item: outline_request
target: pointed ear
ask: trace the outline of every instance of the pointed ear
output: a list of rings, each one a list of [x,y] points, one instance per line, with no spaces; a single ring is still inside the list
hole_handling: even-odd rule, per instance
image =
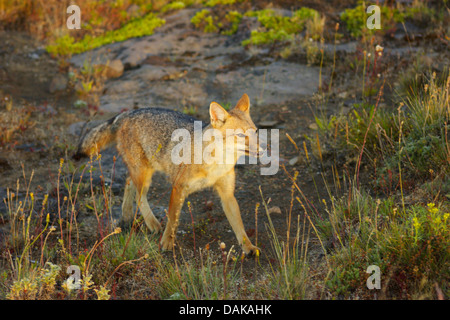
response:
[[[248,95],[244,93],[243,95],[237,103],[235,107],[236,108],[244,112],[248,112],[249,110],[250,105],[250,101]]]
[[[210,115],[211,123],[213,127],[220,127],[226,120],[229,116],[228,112],[216,102],[212,102],[210,105]]]

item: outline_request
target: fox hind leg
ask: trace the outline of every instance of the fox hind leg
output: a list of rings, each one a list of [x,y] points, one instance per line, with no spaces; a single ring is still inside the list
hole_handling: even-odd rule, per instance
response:
[[[149,229],[154,232],[158,232],[161,230],[161,226],[159,222],[154,215],[148,203],[147,198],[148,187],[143,187],[140,195],[139,192],[136,196],[136,201],[143,216],[146,224]]]
[[[158,232],[161,230],[161,226],[159,222],[154,215],[148,203],[147,198],[147,193],[151,183],[151,179],[154,171],[150,168],[141,167],[139,171],[130,172],[132,182],[135,186],[136,194],[136,202],[138,206],[146,224],[149,229],[154,232]]]

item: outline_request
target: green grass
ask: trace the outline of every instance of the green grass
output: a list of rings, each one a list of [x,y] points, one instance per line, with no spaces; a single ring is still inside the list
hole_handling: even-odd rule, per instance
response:
[[[346,149],[357,156],[364,145],[364,155],[371,166],[377,165],[379,174],[389,171],[399,172],[399,166],[407,169],[405,176],[411,178],[424,178],[431,172],[438,174],[448,174],[450,169],[449,158],[450,152],[448,142],[448,128],[442,123],[446,123],[450,115],[448,106],[449,100],[449,78],[443,83],[432,77],[421,89],[409,93],[400,99],[400,107],[395,111],[385,107],[377,107],[376,103],[356,104],[347,117],[334,120],[334,124],[325,129],[331,131],[337,126],[339,133],[337,142],[340,148]]]
[[[418,295],[424,298],[432,298],[435,283],[449,295],[448,281],[450,276],[449,269],[450,253],[448,249],[450,244],[450,222],[449,205],[448,201],[438,205],[431,203],[427,205],[417,204],[404,208],[395,204],[393,198],[381,199],[376,199],[366,193],[352,189],[351,194],[340,199],[333,199],[327,211],[330,219],[326,221],[318,221],[316,226],[320,231],[320,235],[323,241],[329,244],[331,267],[333,271],[325,284],[335,295],[348,297],[365,287],[367,266],[376,265],[381,269],[384,290],[390,294],[387,298],[398,296],[404,298],[411,298]]]
[[[325,181],[329,195],[325,208],[327,218],[314,220],[313,224],[317,229],[318,237],[324,245],[329,261],[328,273],[324,280],[328,292],[335,298],[353,298],[357,296],[366,296],[365,285],[367,279],[366,268],[371,265],[377,265],[381,269],[383,290],[379,292],[382,298],[423,299],[435,299],[440,291],[445,296],[449,295],[450,231],[450,204],[446,179],[450,170],[450,151],[448,137],[449,101],[450,76],[444,80],[434,74],[412,90],[402,91],[402,96],[394,100],[401,101],[395,109],[391,109],[386,105],[380,106],[379,102],[366,98],[366,103],[356,104],[347,116],[330,118],[331,125],[317,119],[324,140],[334,136],[336,152],[347,152],[347,158],[356,158],[354,176],[347,172],[344,178],[334,177],[336,192],[332,195],[330,185]],[[374,180],[361,183],[360,175],[363,171]],[[344,193],[341,181],[349,185]]]
[[[123,231],[111,224],[109,216],[113,199],[110,189],[102,183],[99,187],[75,181],[73,177],[90,176],[96,167],[102,173],[101,156],[86,165],[76,169],[69,161],[60,160],[57,188],[66,188],[67,194],[57,203],[57,207],[48,207],[48,201],[53,197],[46,195],[40,205],[30,189],[32,176],[24,191],[18,183],[16,194],[8,193],[7,205],[10,224],[7,240],[1,244],[2,251],[10,253],[5,263],[0,264],[0,299],[51,299],[55,300],[66,299],[74,300],[123,298],[124,299],[265,299],[278,296],[288,299],[296,299],[305,297],[308,269],[305,264],[307,244],[302,242],[308,235],[296,231],[294,247],[279,242],[272,224],[267,228],[273,237],[273,248],[278,254],[271,267],[260,264],[257,256],[254,270],[248,270],[248,263],[238,247],[213,244],[191,251],[177,245],[172,253],[159,251],[159,237],[148,232],[141,218],[137,219],[131,230]],[[79,216],[85,209],[94,219],[89,222],[92,228],[91,238],[80,239],[85,223]],[[78,266],[80,271],[80,289],[75,288],[66,271],[69,266]],[[25,193],[25,198],[19,201],[15,195]],[[53,212],[52,216],[46,215],[46,211]]]

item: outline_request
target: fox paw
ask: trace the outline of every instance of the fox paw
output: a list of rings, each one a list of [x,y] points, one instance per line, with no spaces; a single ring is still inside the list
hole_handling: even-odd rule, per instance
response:
[[[244,248],[244,252],[247,257],[259,256],[261,252],[261,249],[255,246],[249,246],[248,248]]]
[[[146,224],[148,228],[151,232],[158,233],[160,232],[162,228],[161,225],[157,219],[155,218],[156,219],[152,219],[149,221],[145,221]]]
[[[172,237],[165,237],[163,236],[160,243],[162,251],[163,250],[172,250],[174,245],[174,238]]]

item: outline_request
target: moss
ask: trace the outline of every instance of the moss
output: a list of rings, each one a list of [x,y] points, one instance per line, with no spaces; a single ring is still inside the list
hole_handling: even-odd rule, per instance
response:
[[[273,29],[266,31],[262,32],[255,30],[251,30],[251,35],[249,39],[243,41],[242,44],[244,46],[251,44],[254,45],[262,45],[275,42],[278,41],[288,41],[293,39],[293,36],[289,34],[284,30],[278,30]]]
[[[240,23],[242,18],[242,14],[237,11],[229,11],[221,21],[218,16],[214,15],[212,11],[208,9],[204,9],[199,11],[192,17],[191,22],[197,28],[201,29],[205,32],[212,33],[220,31],[223,34],[227,35],[231,35],[237,32]]]
[[[229,5],[234,4],[238,1],[236,0],[208,0],[204,1],[205,6],[209,7],[213,7],[217,5]]]
[[[161,12],[163,13],[171,11],[180,10],[185,8],[186,7],[186,3],[182,1],[174,1],[170,3],[169,3],[163,7],[162,6]]]
[[[313,24],[320,19],[320,14],[314,9],[304,7],[293,12],[291,16],[284,16],[271,9],[266,9],[255,11],[248,11],[243,15],[250,17],[256,17],[261,24],[261,28],[257,30],[252,30],[250,38],[242,42],[242,45],[262,45],[276,42],[293,41],[294,35],[304,30],[308,23]],[[243,16],[239,11],[232,10],[224,15],[211,9],[204,9],[197,12],[191,20],[195,27],[201,29],[205,32],[219,32],[226,35],[231,35],[237,32]],[[219,1],[209,0],[206,5],[221,4],[231,4],[236,1]]]
[[[66,35],[56,40],[55,44],[47,46],[47,51],[52,54],[57,55],[63,55],[78,54],[111,43],[124,41],[130,38],[140,37],[153,34],[154,29],[165,24],[165,20],[157,17],[157,16],[151,13],[143,17],[133,20],[116,30],[109,31],[102,35],[97,37],[92,36],[88,34],[80,41],[75,43],[75,39],[71,35]]]
[[[294,35],[304,30],[307,23],[320,16],[316,10],[304,7],[294,12],[291,17],[281,15],[270,9],[266,9],[257,11],[249,11],[244,15],[251,17],[256,17],[262,26],[262,30],[252,30],[250,38],[242,42],[242,45],[260,45],[267,44],[279,41],[293,41]]]
[[[222,31],[222,34],[229,35],[235,34],[237,31],[240,23],[242,19],[242,14],[237,11],[229,11],[225,17],[225,23],[229,26],[226,30]]]
[[[192,17],[191,22],[197,28],[202,28],[204,32],[216,32],[218,31],[221,24],[219,23],[215,24],[216,21],[217,23],[217,17],[213,16],[210,10],[208,9],[204,9],[200,11],[199,11]]]
[[[392,7],[384,5],[380,7],[381,22],[382,29],[388,30],[393,24],[410,20],[414,21],[418,20],[422,22],[435,20],[439,18],[434,9],[429,8],[424,4],[420,2],[414,2],[413,5],[406,7]],[[370,15],[366,13],[366,7],[363,3],[361,3],[354,8],[346,9],[341,15],[341,19],[345,24],[351,36],[358,38],[362,36],[364,33],[371,34],[377,33],[377,29],[368,29],[366,26],[367,19]]]

